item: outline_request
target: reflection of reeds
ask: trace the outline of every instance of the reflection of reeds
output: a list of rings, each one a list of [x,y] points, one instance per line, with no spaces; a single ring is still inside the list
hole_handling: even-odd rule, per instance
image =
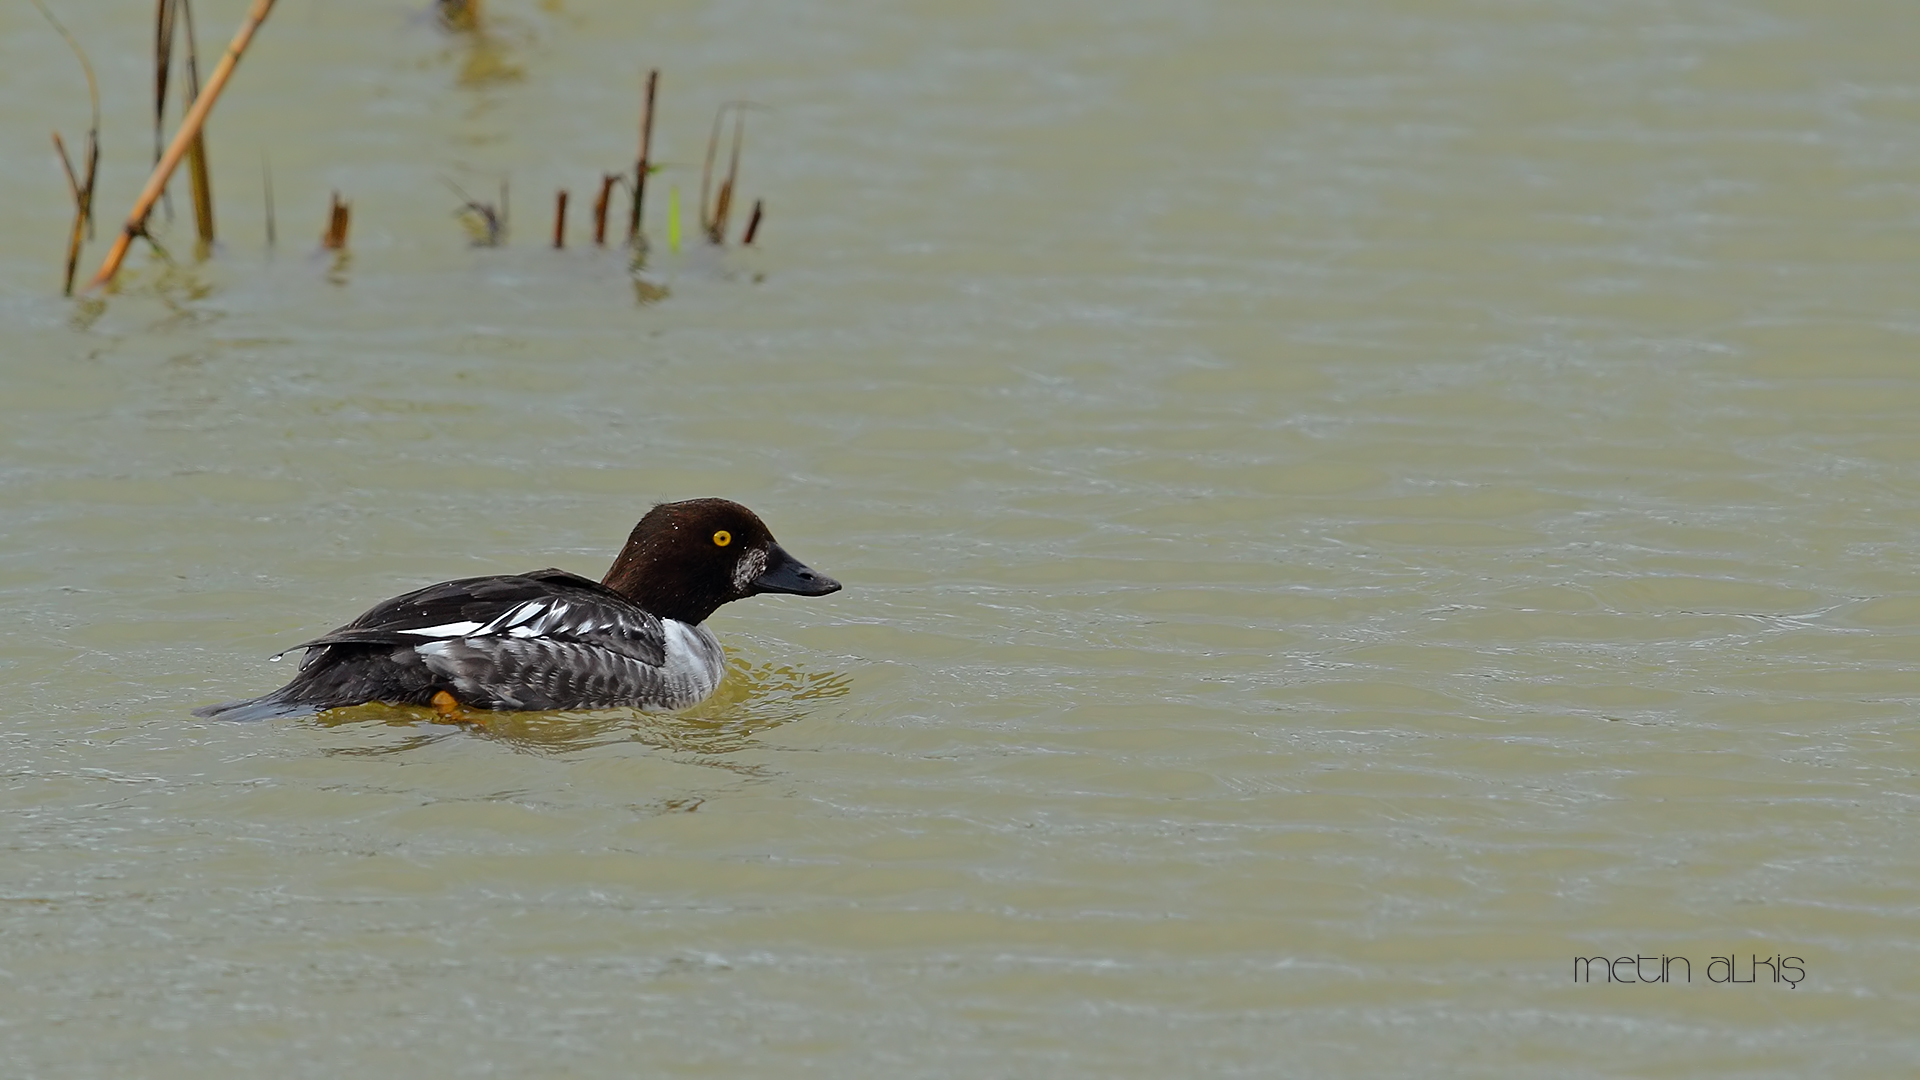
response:
[[[331,198],[328,225],[322,237],[322,248],[328,250],[343,250],[346,246],[350,223],[350,203],[343,202],[337,191],[332,193]]]
[[[173,141],[157,164],[136,201],[120,234],[88,288],[98,287],[110,281],[117,272],[135,236],[144,235],[146,219],[154,203],[194,137],[202,130],[208,116],[255,32],[273,8],[274,0],[255,0],[221,60],[182,121]]]
[[[264,201],[266,245],[270,252],[276,244],[276,226],[272,178],[268,159],[263,151],[262,158],[262,170]]]
[[[650,147],[659,74],[658,69],[651,69],[647,80],[644,104],[641,118],[639,150],[636,167],[628,238],[629,244],[637,244],[640,236],[646,183],[650,165]]]

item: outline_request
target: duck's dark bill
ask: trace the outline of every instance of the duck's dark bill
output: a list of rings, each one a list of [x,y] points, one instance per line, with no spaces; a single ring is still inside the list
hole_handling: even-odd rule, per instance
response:
[[[818,596],[834,592],[842,588],[839,582],[806,566],[775,544],[769,551],[769,567],[751,583],[755,592],[793,594],[807,596]]]

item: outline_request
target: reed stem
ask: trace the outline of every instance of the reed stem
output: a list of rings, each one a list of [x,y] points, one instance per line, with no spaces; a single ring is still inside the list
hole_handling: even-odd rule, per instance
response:
[[[90,62],[78,42],[47,7],[43,0],[30,0],[69,46],[80,64],[88,86],[92,120],[88,136],[88,155],[85,183],[78,182],[61,138],[56,131],[53,138],[69,180],[70,188],[76,202],[76,217],[69,243],[63,295],[71,296],[83,236],[91,240],[93,233],[93,199],[99,159],[100,103],[97,80]]]
[[[620,179],[620,174],[614,174],[604,174],[599,195],[594,207],[594,244],[601,247],[605,246],[611,192]]]
[[[328,250],[342,250],[346,247],[350,224],[350,203],[342,202],[337,191],[331,195],[328,227],[322,236],[322,248]]]
[[[163,155],[165,147],[164,126],[164,115],[171,82],[170,77],[177,10],[177,0],[156,0],[154,66],[155,75],[154,94],[153,156],[156,165]],[[170,196],[163,190],[163,203],[168,221],[172,219]]]
[[[639,151],[636,168],[628,239],[630,244],[635,243],[640,235],[646,183],[650,165],[650,146],[659,74],[659,69],[652,69],[649,73],[641,121]]]
[[[763,200],[756,199],[747,225],[741,241],[742,246],[747,246],[753,243],[763,218]]]
[[[210,246],[215,238],[214,216],[209,167],[203,130],[195,134],[188,148],[187,156],[198,237],[202,245]],[[188,105],[198,98],[201,88],[198,71],[196,42],[190,0],[177,0],[184,23],[188,84]]]
[[[728,173],[719,190],[709,231],[709,242],[716,244],[724,244],[733,198],[737,188],[737,179],[743,141],[745,108],[743,104],[735,107],[734,122],[734,136],[729,165]]]
[[[71,229],[63,282],[63,295],[71,296],[81,248],[91,217],[91,204],[98,159],[97,139],[91,132],[89,136],[89,157],[86,180],[84,184],[77,178],[61,136],[56,131],[52,137],[69,183],[70,191],[75,202],[75,216]]]

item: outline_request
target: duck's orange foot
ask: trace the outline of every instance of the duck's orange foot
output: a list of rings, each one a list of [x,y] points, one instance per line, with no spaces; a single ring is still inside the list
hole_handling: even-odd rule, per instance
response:
[[[431,699],[430,704],[443,720],[454,723],[469,723],[474,722],[467,716],[461,703],[447,690],[439,690]]]

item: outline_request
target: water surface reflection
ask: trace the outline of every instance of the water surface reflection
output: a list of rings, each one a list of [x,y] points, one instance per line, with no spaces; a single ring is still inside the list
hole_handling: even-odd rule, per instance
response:
[[[373,704],[329,710],[304,722],[318,727],[383,726],[401,736],[393,741],[369,745],[325,748],[328,755],[381,756],[406,753],[460,735],[496,741],[518,752],[548,755],[573,754],[616,743],[635,742],[697,760],[731,754],[747,748],[759,734],[803,718],[821,702],[846,696],[852,688],[849,676],[833,671],[815,672],[732,657],[726,677],[712,698],[690,709],[666,714],[629,709],[531,712],[470,710],[462,722],[449,722],[430,708]],[[708,759],[701,763],[736,771],[749,767]]]

